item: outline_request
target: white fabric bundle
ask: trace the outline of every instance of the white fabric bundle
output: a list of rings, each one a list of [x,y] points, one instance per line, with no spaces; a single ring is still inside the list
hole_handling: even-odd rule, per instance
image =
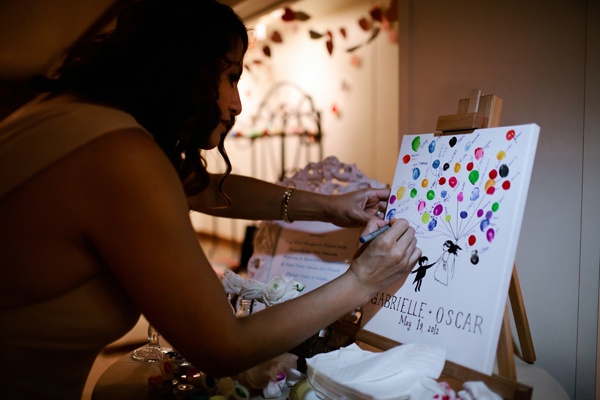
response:
[[[503,400],[500,396],[494,393],[482,382],[475,381],[473,382],[466,382],[462,385],[465,390],[460,391],[458,394],[461,400]]]
[[[444,367],[446,350],[436,346],[417,344],[409,344],[396,347],[381,353],[374,353],[360,349],[355,343],[345,348],[328,353],[320,354],[307,360],[308,374],[308,381],[310,385],[317,393],[329,398],[356,400],[398,400],[431,398],[440,390],[435,381],[440,375]]]

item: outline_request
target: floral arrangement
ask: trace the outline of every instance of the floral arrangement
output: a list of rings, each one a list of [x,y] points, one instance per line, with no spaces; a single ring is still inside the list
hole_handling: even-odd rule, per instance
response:
[[[232,297],[237,296],[246,300],[255,300],[268,306],[272,306],[292,299],[298,296],[305,288],[304,284],[289,277],[285,277],[278,275],[266,284],[253,279],[245,279],[232,271],[226,271],[222,278],[222,283],[227,294]]]

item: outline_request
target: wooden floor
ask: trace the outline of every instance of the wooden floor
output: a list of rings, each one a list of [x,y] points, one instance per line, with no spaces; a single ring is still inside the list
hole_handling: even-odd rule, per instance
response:
[[[142,316],[134,328],[122,338],[105,348],[96,359],[93,366],[83,391],[82,400],[91,400],[93,389],[97,381],[105,370],[113,363],[134,349],[147,344],[147,335],[148,323],[146,319]],[[238,267],[241,248],[241,244],[205,235],[199,234],[198,239],[213,268],[217,273],[221,274],[227,269],[234,269]]]

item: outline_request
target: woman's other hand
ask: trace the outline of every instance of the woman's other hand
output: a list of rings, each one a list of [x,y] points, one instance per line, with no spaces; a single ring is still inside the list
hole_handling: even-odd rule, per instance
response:
[[[384,288],[400,280],[404,282],[422,254],[421,250],[417,247],[417,241],[414,230],[405,219],[390,219],[391,228],[373,240],[363,245],[357,253],[348,271],[354,274],[356,278],[369,297]],[[368,221],[367,227],[362,231],[362,237],[384,226],[389,223],[378,218],[373,218]]]
[[[375,217],[382,221],[384,216],[390,191],[388,188],[380,189],[366,188],[339,195],[332,195],[328,196],[326,209],[327,221],[341,227],[353,227],[364,226],[371,218]]]

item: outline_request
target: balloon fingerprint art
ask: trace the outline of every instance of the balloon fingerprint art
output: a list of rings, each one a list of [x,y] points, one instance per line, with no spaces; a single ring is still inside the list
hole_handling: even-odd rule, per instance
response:
[[[511,187],[511,177],[516,176],[510,166],[515,157],[510,147],[518,145],[517,134],[513,129],[502,133],[501,147],[490,147],[489,141],[474,134],[450,137],[427,135],[411,137],[407,146],[403,146],[398,168],[403,167],[403,180],[395,181],[388,203],[387,217],[407,218],[416,231],[418,239],[425,238],[439,243],[424,255],[415,268],[415,291],[420,291],[423,285],[450,285],[460,264],[461,269],[484,268],[486,264],[486,253],[502,233],[498,226],[502,216],[502,202]]]

